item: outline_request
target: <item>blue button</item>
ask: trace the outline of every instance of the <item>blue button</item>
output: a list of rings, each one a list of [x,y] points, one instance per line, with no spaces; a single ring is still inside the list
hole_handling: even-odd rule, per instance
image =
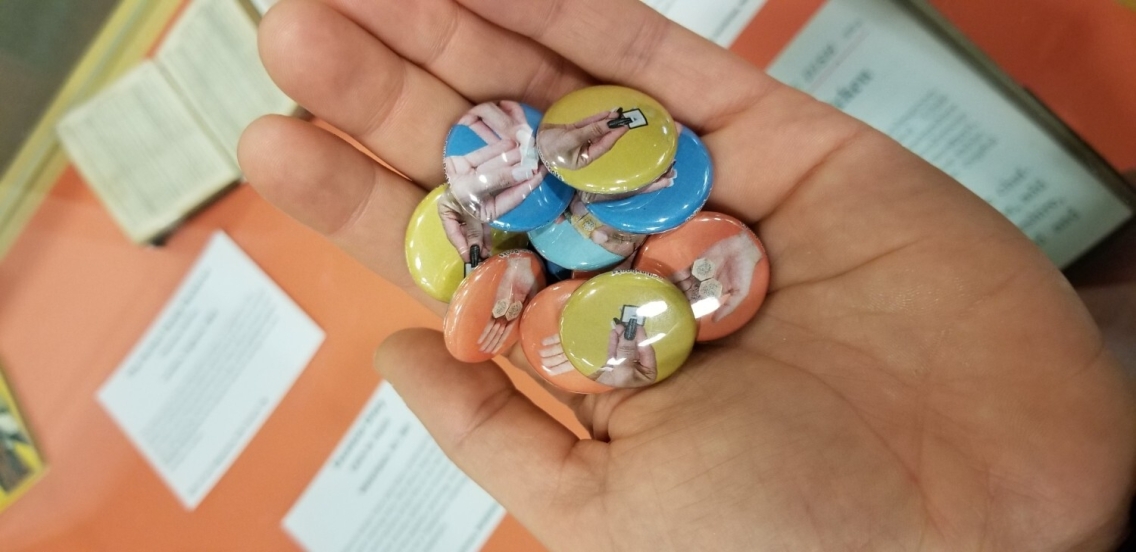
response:
[[[531,245],[545,258],[556,265],[574,270],[598,270],[613,266],[623,261],[627,257],[610,252],[578,232],[569,221],[565,220],[548,225],[545,227],[528,233]]]
[[[445,144],[445,169],[451,192],[463,209],[496,229],[511,232],[525,232],[543,227],[555,220],[567,207],[575,191],[551,175],[541,162],[535,145],[536,131],[542,121],[542,113],[530,107],[510,100],[476,105],[451,129]]]
[[[709,198],[713,180],[713,166],[709,151],[693,131],[684,127],[680,133],[675,164],[660,180],[641,191],[625,195],[607,196],[592,194],[584,195],[589,211],[601,222],[622,231],[640,234],[654,234],[668,231],[680,226],[699,212]]]
[[[547,260],[561,267],[577,271],[593,271],[615,266],[634,254],[646,239],[646,235],[627,233],[605,225],[588,212],[579,194],[571,202],[567,211],[554,223],[528,233],[532,245]]]

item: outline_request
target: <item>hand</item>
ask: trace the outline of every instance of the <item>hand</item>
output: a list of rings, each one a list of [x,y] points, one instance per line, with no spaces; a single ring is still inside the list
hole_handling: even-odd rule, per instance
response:
[[[649,386],[657,380],[657,363],[653,346],[643,343],[648,340],[644,327],[638,326],[632,340],[625,337],[626,325],[620,322],[613,325],[609,343],[607,364],[598,371],[592,374],[591,378],[598,383],[620,389],[629,389]]]
[[[533,130],[529,125],[522,107],[516,101],[502,101],[497,103],[484,103],[476,105],[464,116],[459,120],[458,124],[467,126],[489,145],[493,145],[503,139],[517,139],[518,131],[524,130],[530,136]]]
[[[607,123],[619,117],[618,110],[601,113],[572,124],[564,125],[545,125],[538,134],[537,143],[546,161],[560,168],[571,170],[579,170],[593,163],[612,149],[618,141],[630,130],[626,127],[610,128]]]
[[[494,221],[515,208],[539,186],[547,175],[547,171],[542,165],[533,170],[519,166],[522,156],[515,141],[503,140],[470,155],[450,157],[445,160],[447,175],[452,191],[464,198],[472,198],[465,205],[465,210],[483,221]]]
[[[556,376],[573,371],[575,368],[568,359],[565,353],[558,333],[541,340],[544,348],[539,351],[542,363],[541,369],[550,376]]]
[[[535,276],[532,272],[530,260],[523,258],[512,258],[509,262],[505,273],[498,286],[495,304],[504,306],[499,316],[496,312],[486,326],[478,341],[479,349],[485,353],[497,354],[516,329],[523,306],[536,294]],[[522,308],[515,308],[518,304]]]
[[[714,263],[715,269],[712,277],[722,284],[722,294],[719,298],[720,306],[714,311],[713,321],[717,322],[732,314],[748,295],[752,284],[754,269],[762,259],[762,251],[744,234],[738,234],[715,243],[699,257]],[[692,275],[692,267],[687,267],[672,275],[671,281],[684,292],[692,304],[702,299],[699,288],[702,281]]]
[[[438,210],[446,236],[466,264],[471,263],[471,248],[476,245],[480,251],[478,262],[488,259],[492,253],[493,245],[492,229],[485,223],[461,209],[450,193],[443,193],[438,202]]]
[[[569,205],[568,213],[572,216],[571,223],[590,240],[613,254],[624,257],[630,257],[645,240],[647,236],[630,234],[616,229],[600,221],[590,214],[584,202],[584,194],[577,194]]]
[[[262,21],[260,44],[267,69],[284,92],[316,115],[355,137],[398,171],[385,169],[340,139],[306,122],[280,117],[263,118],[246,132],[239,150],[243,169],[260,193],[441,313],[446,307],[416,290],[401,259],[406,221],[427,190],[444,179],[437,157],[449,128],[474,102],[514,97],[543,110],[566,93],[598,81],[615,82],[650,93],[702,136],[715,161],[716,183],[709,207],[757,225],[773,267],[770,296],[753,322],[728,340],[697,349],[682,371],[655,386],[586,397],[560,395],[596,439],[582,439],[527,400],[495,363],[461,364],[449,357],[437,332],[413,329],[388,339],[375,363],[453,460],[553,550],[1010,550],[1105,549],[1120,533],[1136,470],[1136,409],[1128,381],[1061,273],[1009,222],[954,181],[868,126],[773,80],[744,61],[671,23],[637,0],[369,0],[283,0]]]

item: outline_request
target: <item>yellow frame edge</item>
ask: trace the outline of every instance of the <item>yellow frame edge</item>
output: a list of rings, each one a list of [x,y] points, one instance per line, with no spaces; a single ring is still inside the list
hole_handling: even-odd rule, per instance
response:
[[[122,0],[74,69],[7,170],[0,178],[0,261],[7,254],[26,225],[69,163],[55,133],[55,126],[70,108],[88,99],[144,59],[182,4],[182,0]]]

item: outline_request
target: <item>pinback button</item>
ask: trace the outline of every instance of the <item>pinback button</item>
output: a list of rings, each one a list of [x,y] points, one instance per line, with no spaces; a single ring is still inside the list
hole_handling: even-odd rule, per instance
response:
[[[612,390],[612,388],[595,382],[576,370],[567,358],[560,341],[559,328],[561,318],[565,305],[576,290],[584,284],[584,280],[569,280],[550,286],[536,295],[523,314],[520,325],[520,340],[524,354],[536,373],[554,387],[568,392],[584,394],[598,394]]]
[[[568,185],[585,192],[611,194],[630,192],[645,187],[660,178],[673,164],[678,143],[677,127],[672,117],[660,103],[641,92],[618,86],[597,86],[574,91],[555,103],[546,113],[538,132],[536,144],[541,158],[548,169]]]
[[[486,228],[477,226],[479,222],[464,212],[454,203],[445,196],[446,187],[442,186],[429,193],[413,212],[405,237],[405,253],[410,274],[418,287],[435,299],[448,303],[473,263],[466,263],[458,249],[448,238],[440,213],[445,212],[455,232],[464,239],[477,241]],[[492,251],[482,251],[479,245],[471,246],[471,259],[479,262],[493,254],[527,245],[527,235],[491,230]]]
[[[512,232],[524,232],[544,226],[554,220],[565,209],[573,194],[572,189],[549,174],[540,162],[535,144],[536,130],[541,122],[541,113],[531,107],[512,101],[502,101],[474,106],[451,130],[445,144],[445,164],[446,174],[455,198],[464,210],[497,229]]]
[[[676,230],[649,238],[641,249],[635,265],[638,270],[654,273],[673,282],[685,292],[699,321],[698,342],[704,342],[722,338],[740,329],[754,317],[764,301],[770,281],[770,266],[763,247],[756,235],[740,221],[723,214],[703,212]]]
[[[542,256],[551,262],[567,269],[589,271],[604,269],[617,265],[632,255],[645,240],[645,235],[631,234],[608,227],[596,220],[587,210],[583,203],[578,198],[573,200],[563,218],[543,228],[528,233],[529,239],[533,246]]]
[[[709,151],[693,131],[683,128],[680,133],[677,154],[674,165],[661,178],[642,190],[613,196],[591,195],[587,197],[589,210],[599,221],[622,231],[641,234],[654,234],[672,230],[690,219],[704,206],[710,195],[713,178],[713,169]]]
[[[560,325],[560,340],[566,357],[577,370],[595,382],[615,388],[636,388],[654,384],[668,378],[681,367],[693,349],[697,327],[690,305],[682,291],[656,275],[633,271],[624,271],[601,275],[583,284],[566,303]]]
[[[517,320],[526,304],[546,285],[540,259],[530,251],[511,251],[485,261],[458,287],[443,321],[443,332],[447,349],[458,360],[471,363],[489,360],[510,348],[518,340]]]

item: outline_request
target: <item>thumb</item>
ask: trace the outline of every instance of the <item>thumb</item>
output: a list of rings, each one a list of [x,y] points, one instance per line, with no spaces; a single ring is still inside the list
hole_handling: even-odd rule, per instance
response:
[[[557,516],[567,512],[548,512],[549,498],[561,493],[557,486],[560,481],[582,481],[593,477],[585,458],[575,458],[580,454],[579,439],[516,389],[506,374],[492,362],[466,364],[453,359],[446,351],[441,334],[433,330],[415,329],[396,333],[381,345],[375,356],[375,367],[395,389],[452,461],[527,526],[540,535],[556,531]]]

